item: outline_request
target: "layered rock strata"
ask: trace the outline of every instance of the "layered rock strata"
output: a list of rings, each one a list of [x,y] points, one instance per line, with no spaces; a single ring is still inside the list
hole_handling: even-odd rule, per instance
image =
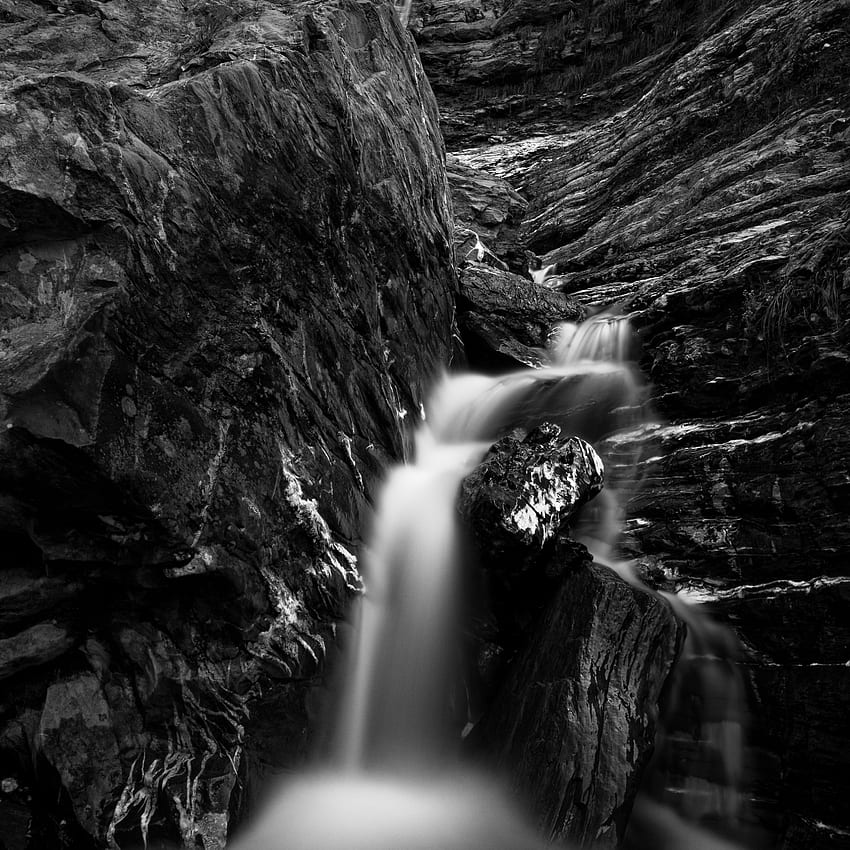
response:
[[[415,3],[410,25],[417,41],[424,66],[440,102],[444,132],[452,149],[529,137],[550,131],[552,123],[591,121],[633,101],[646,92],[658,72],[704,37],[718,21],[728,16],[729,4],[718,0],[628,0],[595,0],[591,3],[568,0],[425,0]]]
[[[612,307],[629,313],[642,332],[645,370],[656,384],[656,404],[668,423],[646,437],[641,487],[630,494],[628,555],[635,557],[646,575],[667,588],[685,588],[731,622],[747,648],[754,714],[749,760],[755,764],[750,801],[778,847],[842,846],[850,826],[844,804],[850,744],[840,717],[848,708],[846,660],[834,655],[830,635],[806,626],[821,617],[828,587],[831,624],[843,616],[841,588],[848,558],[848,448],[842,425],[848,417],[848,281],[850,277],[850,224],[846,69],[850,63],[850,7],[845,0],[822,2],[676,3],[690,20],[638,63],[628,65],[586,92],[599,117],[564,110],[556,114],[529,99],[526,123],[534,132],[521,139],[519,124],[503,128],[506,138],[461,153],[460,162],[507,180],[530,205],[519,234],[551,269],[546,286],[569,293],[589,310]],[[481,139],[494,136],[487,109],[475,114],[475,85],[452,89],[446,84],[449,123],[462,100],[469,124],[456,137],[456,147],[468,146],[476,127]],[[464,4],[443,5],[432,26],[447,27]],[[532,31],[520,28],[509,35],[515,41]],[[435,80],[443,80],[443,66],[435,61]]]
[[[454,243],[461,287],[457,301],[457,319],[468,365],[477,371],[496,372],[542,364],[547,359],[544,351],[553,328],[563,321],[578,321],[586,312],[576,300],[559,292],[543,289],[533,283],[531,264],[538,264],[519,229],[528,204],[503,178],[496,177],[484,170],[463,165],[458,158],[448,155],[447,170],[455,218]]]

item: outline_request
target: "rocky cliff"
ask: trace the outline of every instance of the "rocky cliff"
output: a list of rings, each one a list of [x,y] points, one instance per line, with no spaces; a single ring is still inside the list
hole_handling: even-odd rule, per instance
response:
[[[410,39],[389,5],[352,2],[49,2],[0,2],[0,397],[0,537],[4,554],[0,580],[0,819],[6,848],[173,845],[222,848],[231,818],[267,770],[296,765],[304,755],[309,693],[347,599],[359,587],[354,548],[378,471],[404,452],[404,420],[416,417],[432,371],[451,360],[455,280],[450,213],[436,108]]]
[[[0,577],[0,821],[8,848],[221,846],[265,776],[303,760],[317,683],[346,602],[360,587],[355,547],[379,471],[406,451],[407,425],[419,415],[430,373],[453,358],[454,309],[472,364],[488,371],[539,364],[550,324],[612,307],[630,313],[643,335],[643,360],[664,422],[621,456],[645,458],[628,503],[627,554],[656,586],[684,590],[734,627],[744,647],[753,714],[748,750],[750,827],[786,848],[847,845],[847,596],[848,204],[848,0],[596,0],[422,0],[409,21],[441,108],[457,217],[452,223],[436,107],[409,37],[388,5],[354,0],[215,3],[0,0],[0,414],[0,537],[5,555]],[[499,664],[476,736],[527,795],[545,786],[537,822],[552,835],[618,842],[645,758],[660,687],[678,639],[665,606],[594,567],[565,570],[563,549],[540,559],[548,598],[498,627],[514,666]],[[616,711],[599,695],[606,687],[623,698]],[[575,637],[570,656],[559,653],[564,635]]]
[[[844,0],[821,2],[713,2],[479,3],[422,3],[417,38],[446,118],[447,136],[460,164],[506,182],[525,204],[512,252],[530,247],[546,270],[544,287],[568,294],[586,310],[620,309],[641,329],[644,371],[652,378],[663,424],[646,437],[645,461],[629,499],[627,555],[636,559],[644,576],[669,589],[683,589],[735,628],[744,645],[753,716],[749,736],[751,820],[781,847],[845,847],[850,827],[846,806],[850,745],[842,718],[850,705],[850,672],[846,666],[847,576],[850,450],[845,434],[850,398],[848,287],[850,280],[850,101],[844,80],[850,63],[850,5]],[[574,83],[552,82],[566,72]],[[504,342],[488,346],[494,358]]]

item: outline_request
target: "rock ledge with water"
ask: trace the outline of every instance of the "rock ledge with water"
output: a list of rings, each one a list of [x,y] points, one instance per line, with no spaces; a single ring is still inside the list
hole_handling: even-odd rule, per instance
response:
[[[667,425],[643,440],[642,488],[631,495],[628,554],[668,589],[684,588],[730,622],[746,645],[755,720],[749,738],[755,778],[750,800],[773,844],[791,849],[847,846],[850,832],[850,741],[847,722],[850,668],[835,654],[847,616],[847,594],[831,581],[847,581],[848,529],[850,290],[850,120],[850,90],[845,83],[850,57],[848,0],[710,0],[691,2],[598,0],[587,4],[517,0],[428,0],[419,5],[414,27],[444,116],[446,137],[460,164],[506,181],[528,206],[510,239],[523,242],[557,273],[545,283],[570,293],[591,312],[619,303],[643,332],[644,369],[655,383],[655,402]],[[514,344],[510,334],[488,337],[490,350]]]
[[[663,600],[627,584],[608,569],[591,563],[585,548],[569,537],[569,522],[602,488],[603,464],[591,445],[576,437],[562,437],[558,427],[544,423],[522,439],[503,437],[462,485],[460,508],[478,544],[491,608],[481,619],[492,627],[478,635],[477,672],[482,676],[485,699],[480,718],[469,736],[470,747],[507,773],[520,798],[530,802],[543,835],[608,848],[619,846],[644,768],[652,751],[660,692],[679,650],[682,628]]]

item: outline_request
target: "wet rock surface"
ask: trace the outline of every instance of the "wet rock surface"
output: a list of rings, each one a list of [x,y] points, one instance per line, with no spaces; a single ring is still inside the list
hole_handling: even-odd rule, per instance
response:
[[[628,492],[629,535],[623,553],[636,559],[644,577],[668,589],[685,588],[732,624],[746,648],[753,703],[749,756],[754,766],[749,800],[776,847],[844,846],[850,825],[842,802],[848,795],[846,712],[850,670],[840,658],[843,579],[847,575],[850,453],[843,425],[848,415],[848,284],[850,269],[846,87],[839,82],[850,59],[850,8],[846,2],[626,3],[638,29],[621,29],[622,66],[599,66],[600,76],[555,109],[542,77],[529,71],[529,56],[563,11],[542,3],[533,14],[524,4],[433,3],[417,37],[446,115],[447,137],[460,162],[506,180],[529,204],[518,237],[550,267],[545,286],[569,293],[589,311],[613,307],[629,314],[642,333],[644,370],[655,384],[654,401],[666,424],[639,438],[642,485]],[[531,80],[527,91],[498,112],[499,85],[509,86],[513,67]],[[685,17],[655,43],[657,21],[673,9]],[[516,29],[506,20],[513,5],[526,17]],[[616,462],[617,446],[602,452]],[[591,4],[600,14],[610,5]],[[462,40],[475,48],[461,53]]]
[[[141,843],[219,848],[265,774],[298,763],[306,749],[308,697],[347,600],[361,586],[353,555],[377,474],[405,451],[404,417],[419,408],[430,374],[451,358],[454,282],[448,193],[435,105],[409,39],[389,5],[348,2],[185,4],[148,0],[141,3],[0,3],[0,288],[0,534],[6,558],[0,573],[0,766],[18,790],[0,795],[0,832],[9,847],[67,848]]]
[[[472,262],[461,268],[457,319],[470,367],[485,372],[498,372],[530,366],[541,366],[546,360],[545,350],[552,328],[561,322],[580,319],[585,314],[579,303],[562,293],[543,289],[529,279],[483,263]]]
[[[581,439],[560,434],[558,427],[545,423],[520,440],[509,436],[497,442],[479,467],[464,480],[458,506],[475,539],[485,586],[475,596],[487,601],[474,642],[479,682],[473,676],[467,692],[483,691],[481,705],[472,705],[479,717],[468,738],[470,747],[507,774],[516,792],[532,809],[538,827],[547,838],[610,847],[618,846],[653,743],[659,695],[678,650],[681,627],[665,603],[653,595],[632,588],[606,568],[591,564],[585,548],[569,537],[569,524],[583,505],[602,490],[603,466],[593,449]]]
[[[506,181],[485,171],[466,166],[450,154],[447,158],[447,170],[455,217],[454,244],[460,279],[460,290],[457,302],[457,321],[469,366],[479,371],[496,372],[541,364],[545,358],[543,352],[552,329],[559,322],[581,319],[585,312],[579,303],[561,293],[542,289],[531,281],[532,264],[539,264],[518,231],[528,204]]]
[[[602,490],[604,477],[603,464],[590,445],[581,438],[566,436],[556,424],[543,423],[522,438],[508,435],[496,442],[476,469],[463,480],[457,508],[471,533],[476,555],[481,564],[481,578],[473,580],[472,605],[480,622],[478,669],[484,671],[487,688],[496,681],[496,665],[490,663],[498,656],[500,669],[506,658],[522,644],[529,629],[570,565],[589,561],[585,548],[569,538],[569,523],[582,507]]]
[[[352,553],[375,478],[386,461],[404,454],[404,418],[418,410],[426,377],[453,349],[451,242],[464,264],[457,318],[477,369],[537,365],[550,323],[617,305],[641,327],[645,366],[667,424],[645,436],[641,482],[629,495],[627,552],[648,579],[668,589],[686,588],[736,629],[747,651],[753,707],[750,802],[777,847],[840,847],[847,844],[849,668],[845,659],[848,491],[848,112],[849,10],[847,0],[563,3],[435,0],[415,4],[411,27],[441,103],[458,218],[452,234],[436,111],[409,42],[388,9],[366,3],[81,3],[0,3],[0,301],[0,530],[6,560],[0,573],[0,770],[0,819],[10,848],[89,847],[92,841],[151,842],[217,847],[265,774],[297,762],[307,747],[308,696],[346,599],[360,587]],[[554,545],[550,573],[566,576],[527,641],[508,678],[492,677],[488,713],[476,728],[527,794],[542,788],[539,821],[551,834],[613,842],[621,830],[677,630],[664,607]],[[585,760],[586,729],[600,730],[598,770]],[[525,275],[536,256],[549,271],[543,290]],[[608,762],[607,741],[620,742],[620,761]]]
[[[644,768],[653,745],[659,693],[678,650],[679,624],[665,604],[651,594],[632,588],[606,568],[587,564],[567,575],[540,614],[523,649],[513,659],[507,677],[473,733],[476,742],[510,777],[514,788],[533,809],[539,829],[550,838],[603,847],[619,847]]]
[[[517,572],[532,568],[541,550],[554,541],[582,505],[599,493],[603,486],[604,472],[601,460],[590,445],[580,438],[562,435],[558,427],[547,423],[536,428],[521,441],[512,436],[505,437],[495,443],[476,470],[464,479],[459,502],[459,509],[466,522],[472,527],[478,550],[491,569],[500,564]]]
[[[462,264],[465,260],[489,262],[499,268],[506,268],[518,274],[525,274],[528,263],[526,248],[519,235],[519,228],[528,205],[524,198],[504,180],[464,164],[451,154],[447,154],[447,175],[452,194],[455,229],[455,247],[457,259]]]

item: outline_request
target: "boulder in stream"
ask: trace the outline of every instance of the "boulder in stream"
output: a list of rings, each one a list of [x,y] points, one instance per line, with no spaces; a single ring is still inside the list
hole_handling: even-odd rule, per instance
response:
[[[491,610],[480,618],[491,627],[478,636],[478,670],[491,690],[469,735],[470,748],[506,774],[512,787],[531,808],[539,829],[547,838],[617,848],[653,746],[660,694],[679,649],[683,629],[667,605],[656,595],[633,588],[607,568],[591,563],[585,549],[568,536],[568,524],[583,504],[602,489],[602,465],[593,448],[580,439],[561,437],[557,427],[544,424],[521,441],[509,436],[496,443],[481,466],[464,481],[460,505],[480,549],[481,571],[489,588]]]

